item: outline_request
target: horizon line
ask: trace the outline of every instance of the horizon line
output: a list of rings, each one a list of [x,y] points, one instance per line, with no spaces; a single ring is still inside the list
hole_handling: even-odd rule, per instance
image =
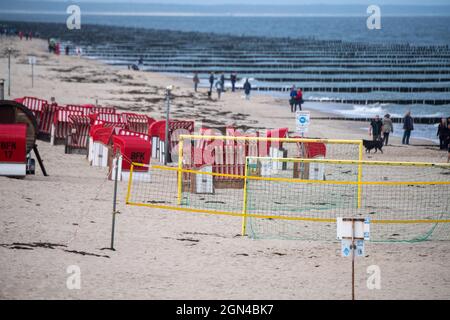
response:
[[[217,13],[213,12],[207,13],[183,12],[116,12],[94,11],[82,12],[82,15],[87,16],[136,16],[163,17],[262,17],[260,18],[267,17],[367,17],[367,14],[351,13],[237,13],[233,12],[225,13]],[[39,11],[17,10],[0,10],[0,14],[13,14],[34,15],[38,14],[53,15],[67,15],[66,11]],[[450,16],[450,12],[446,13],[385,13],[384,16],[391,17],[418,17],[423,16],[446,17]]]

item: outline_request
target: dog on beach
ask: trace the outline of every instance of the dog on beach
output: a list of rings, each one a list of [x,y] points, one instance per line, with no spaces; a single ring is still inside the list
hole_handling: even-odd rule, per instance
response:
[[[383,141],[381,140],[371,141],[373,140],[363,140],[363,144],[366,150],[366,153],[371,153],[369,152],[373,149],[375,149],[375,154],[379,149],[381,153],[383,153],[382,149],[383,145]]]

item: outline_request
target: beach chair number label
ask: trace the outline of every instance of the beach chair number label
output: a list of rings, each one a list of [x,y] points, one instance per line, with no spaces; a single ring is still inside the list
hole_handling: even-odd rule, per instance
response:
[[[0,144],[1,146],[2,151],[4,151],[5,159],[11,159],[14,151],[16,148],[16,143],[14,142],[3,142]]]

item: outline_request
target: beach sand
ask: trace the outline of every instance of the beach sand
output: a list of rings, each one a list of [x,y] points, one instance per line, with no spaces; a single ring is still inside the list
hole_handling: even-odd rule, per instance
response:
[[[155,209],[124,206],[126,183],[119,183],[118,214],[116,222],[115,251],[102,249],[110,246],[113,182],[107,180],[107,169],[89,167],[85,155],[64,155],[64,147],[38,141],[38,146],[50,176],[45,178],[38,168],[36,175],[20,179],[0,178],[0,299],[293,299],[351,299],[351,259],[341,257],[339,242],[279,240],[254,240],[239,236],[241,219],[234,217],[187,213]],[[225,93],[221,101],[209,101],[205,88],[194,94],[190,80],[159,74],[122,70],[83,58],[48,55],[46,40],[23,41],[1,38],[0,48],[13,47],[11,97],[34,96],[47,99],[54,96],[59,104],[96,103],[147,114],[161,120],[165,111],[165,87],[173,84],[172,117],[179,119],[191,119],[209,126],[233,125],[256,128],[290,127],[291,132],[295,130],[294,118],[285,101],[261,94],[254,94],[249,102],[239,93]],[[435,241],[418,243],[366,243],[366,257],[356,260],[356,299],[448,299],[450,295],[450,242]],[[402,146],[398,138],[392,137],[392,146],[385,147],[384,154],[364,155],[365,159],[378,160],[444,162],[447,155],[433,146],[413,146],[426,143],[412,138],[412,146]],[[309,137],[360,139],[368,136],[361,128],[369,125],[361,122],[320,120],[312,119]],[[368,278],[367,267],[378,265],[381,271],[381,289],[369,290],[366,284]],[[79,266],[81,273],[81,289],[67,289],[67,268],[73,265]],[[7,59],[1,49],[0,64],[0,78],[7,78]],[[36,55],[34,88],[31,88],[31,70],[27,55]],[[312,117],[324,115],[312,110]]]

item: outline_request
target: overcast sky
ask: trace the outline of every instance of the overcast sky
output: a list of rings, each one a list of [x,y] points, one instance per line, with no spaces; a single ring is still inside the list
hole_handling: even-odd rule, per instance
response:
[[[176,3],[180,4],[209,5],[232,4],[251,5],[294,5],[311,4],[318,5],[322,3],[327,4],[339,5],[343,4],[362,5],[369,5],[373,4],[378,5],[450,5],[450,0],[275,0],[216,0],[51,0],[49,1],[62,2],[74,2],[72,3],[89,2],[116,3],[120,2],[149,3],[172,4]],[[15,1],[13,0],[0,0],[0,3],[7,1]],[[39,0],[28,0],[31,1],[41,1]]]

